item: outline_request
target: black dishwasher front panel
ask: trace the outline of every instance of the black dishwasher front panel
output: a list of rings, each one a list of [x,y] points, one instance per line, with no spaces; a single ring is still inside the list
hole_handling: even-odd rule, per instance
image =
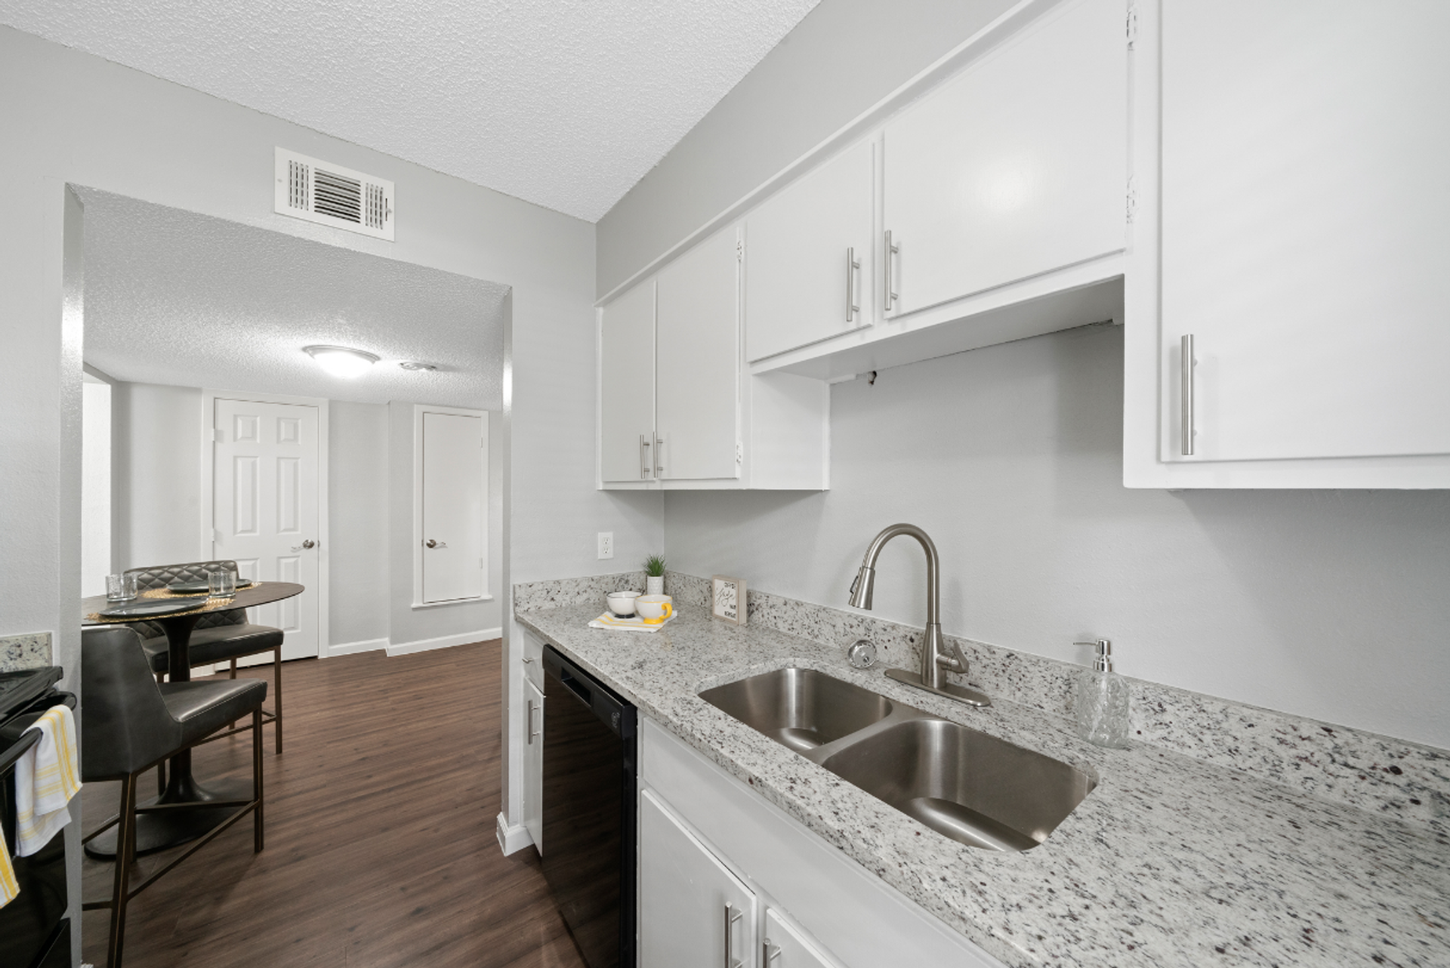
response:
[[[546,647],[542,656],[545,675],[542,794],[542,867],[558,908],[589,968],[633,968],[635,963],[636,801],[637,710],[553,649]]]

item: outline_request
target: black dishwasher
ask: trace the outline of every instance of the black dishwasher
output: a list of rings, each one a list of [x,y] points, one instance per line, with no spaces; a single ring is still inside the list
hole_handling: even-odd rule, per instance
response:
[[[635,964],[637,709],[548,646],[542,651],[545,676],[542,788],[542,869],[565,923],[589,968],[632,968]]]

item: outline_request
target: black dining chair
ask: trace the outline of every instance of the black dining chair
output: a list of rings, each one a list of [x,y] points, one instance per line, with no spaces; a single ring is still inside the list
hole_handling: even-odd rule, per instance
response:
[[[264,723],[273,723],[276,754],[283,753],[282,650],[284,634],[280,629],[248,623],[244,608],[204,613],[200,618],[189,639],[190,667],[230,662],[230,679],[236,679],[238,659],[271,651],[273,655],[273,712],[263,711]],[[138,591],[164,588],[176,582],[206,581],[208,572],[223,569],[239,574],[235,560],[217,560],[127,569],[126,574],[136,576]],[[157,622],[128,623],[142,635],[142,646],[152,670],[159,678],[169,672],[169,646],[164,630]],[[239,731],[233,730],[212,738],[220,739]],[[164,788],[164,768],[159,777]]]
[[[118,815],[82,839],[84,844],[119,823],[112,897],[109,901],[83,902],[83,910],[110,909],[111,915],[108,951],[108,968],[121,967],[127,905],[128,901],[251,811],[254,818],[254,853],[264,847],[262,744],[262,703],[267,691],[266,681],[253,679],[166,683],[155,682],[137,631],[123,625],[84,629],[82,636],[81,672],[84,703],[80,726],[82,782],[122,781]],[[253,788],[252,800],[210,803],[241,808],[133,888],[129,877],[134,860],[137,813],[178,808],[170,805],[139,806],[137,802],[137,777],[163,760],[195,746],[216,731],[251,713]]]

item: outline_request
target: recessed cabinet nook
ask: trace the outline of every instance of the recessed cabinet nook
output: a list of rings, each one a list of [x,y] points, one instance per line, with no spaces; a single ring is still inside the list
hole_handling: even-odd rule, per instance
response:
[[[826,489],[829,477],[829,384],[875,370],[1109,319],[1125,325],[1124,480],[1129,487],[1450,487],[1450,271],[1450,195],[1442,184],[1450,159],[1450,126],[1393,107],[1423,101],[1426,88],[1450,95],[1450,63],[1434,46],[1450,29],[1450,8],[1399,1],[1325,6],[1315,0],[1026,0],[600,301],[598,332],[599,485],[604,488]]]

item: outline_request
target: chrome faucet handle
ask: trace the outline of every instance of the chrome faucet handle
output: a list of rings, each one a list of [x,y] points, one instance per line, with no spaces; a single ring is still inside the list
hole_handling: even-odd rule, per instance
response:
[[[958,642],[954,640],[946,640],[951,650],[951,654],[939,653],[936,658],[937,663],[951,671],[966,675],[969,663]]]

